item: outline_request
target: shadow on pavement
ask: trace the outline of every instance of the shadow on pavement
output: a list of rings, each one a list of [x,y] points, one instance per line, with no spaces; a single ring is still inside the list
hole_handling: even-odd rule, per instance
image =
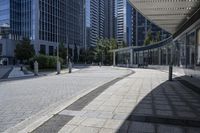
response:
[[[182,80],[186,77],[181,78],[175,78],[173,82],[168,81],[161,84],[155,88],[141,100],[138,103],[124,122],[118,130],[118,132],[143,133],[199,133],[200,131],[200,95],[193,91],[200,90],[200,88],[192,86],[188,81]]]

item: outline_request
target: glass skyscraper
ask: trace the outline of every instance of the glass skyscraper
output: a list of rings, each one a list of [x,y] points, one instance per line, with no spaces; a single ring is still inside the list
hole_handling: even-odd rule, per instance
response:
[[[105,18],[104,33],[104,37],[109,39],[114,38],[115,38],[115,29],[116,31],[115,24],[116,19],[115,14],[115,0],[105,0],[105,10],[104,8],[105,12]]]
[[[161,39],[165,38],[170,35],[168,33],[149,21],[132,6],[128,0],[116,0],[116,14],[117,18],[116,27],[116,38],[118,42],[118,45],[136,46],[140,46],[144,45],[144,41],[146,37],[148,32],[151,32],[154,39],[156,38],[157,34],[157,32],[160,32]]]
[[[10,0],[0,0],[0,25],[7,24],[11,25],[10,24]]]
[[[87,48],[91,47],[95,47],[98,39],[103,38],[104,38],[104,34],[105,16],[105,0],[85,0],[85,44]]]
[[[83,11],[83,0],[0,0],[0,25],[7,23],[6,24],[10,25],[10,30],[11,38],[9,39],[15,40],[19,40],[23,37],[30,38],[31,42],[35,49],[37,54],[42,51],[45,54],[53,55],[57,47],[58,42],[61,43],[68,44],[73,54],[76,46],[78,50],[83,47],[83,27]]]

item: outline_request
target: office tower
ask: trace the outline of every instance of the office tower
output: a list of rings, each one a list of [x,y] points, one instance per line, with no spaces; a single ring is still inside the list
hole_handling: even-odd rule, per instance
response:
[[[105,38],[112,39],[110,38],[115,38],[115,28],[116,30],[115,25],[116,27],[115,20],[116,22],[115,13],[115,0],[105,0],[105,19],[104,34]]]
[[[104,38],[104,34],[105,16],[105,0],[85,0],[85,44],[87,47],[87,48],[91,47],[95,47],[98,39],[103,38]]]
[[[58,43],[64,43],[67,48],[68,43],[73,57],[74,50],[77,46],[77,50],[83,47],[83,27],[83,11],[83,0],[24,0],[0,0],[0,25],[7,24],[10,26],[10,40],[19,40],[23,38],[21,37],[26,37],[30,39],[31,43],[34,47],[37,54],[41,52],[48,55],[55,55],[55,51]],[[12,45],[15,47],[15,44]]]
[[[131,46],[133,42],[132,43],[133,39],[132,41],[133,35],[132,35],[133,33],[133,29],[134,31],[133,26],[134,28],[133,21],[134,20],[133,15],[134,10],[133,8],[127,0],[116,0],[116,14],[117,18],[116,27],[116,38],[119,46],[125,45],[127,46]]]

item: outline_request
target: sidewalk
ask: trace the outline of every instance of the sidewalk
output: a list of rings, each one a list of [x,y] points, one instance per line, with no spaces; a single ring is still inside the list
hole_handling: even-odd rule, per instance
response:
[[[34,75],[34,73],[29,71],[26,72],[26,74],[23,70],[22,72],[20,67],[13,67],[13,68],[9,73],[7,78],[4,79],[9,79],[24,78],[33,77]],[[39,75],[37,76],[50,76],[55,75],[57,74],[56,70],[55,72],[39,72]],[[69,70],[67,69],[62,69],[60,73],[60,74],[64,74],[68,73]],[[73,67],[72,72],[76,72],[80,70],[81,69],[74,68]]]
[[[13,78],[24,77],[29,76],[33,76],[35,75],[31,72],[30,72],[27,74],[26,75],[23,71],[22,72],[20,67],[15,67],[17,66],[13,67],[12,71],[10,72],[8,78]]]
[[[116,79],[117,81],[112,81],[112,83],[108,83],[82,97],[77,100],[60,112],[56,114],[51,118],[35,129],[32,133],[41,133],[45,132],[52,133],[70,133],[68,132],[77,133],[112,133],[116,132],[145,133],[200,133],[200,99],[198,94],[189,89],[178,81],[169,82],[167,73],[154,70],[142,69],[134,69],[135,73],[125,78]]]

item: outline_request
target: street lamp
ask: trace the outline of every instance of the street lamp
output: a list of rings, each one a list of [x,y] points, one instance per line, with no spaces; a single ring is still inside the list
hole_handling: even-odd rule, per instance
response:
[[[66,34],[66,38],[67,50],[67,66],[69,62],[69,45],[68,38],[68,34]]]
[[[58,38],[59,40],[59,36],[58,33],[59,35],[58,29],[59,31],[59,22],[58,24],[59,18],[59,10],[58,3],[59,5],[58,0],[57,1],[57,74],[61,74],[60,73],[61,66],[59,65],[61,65],[59,59],[59,42]]]

